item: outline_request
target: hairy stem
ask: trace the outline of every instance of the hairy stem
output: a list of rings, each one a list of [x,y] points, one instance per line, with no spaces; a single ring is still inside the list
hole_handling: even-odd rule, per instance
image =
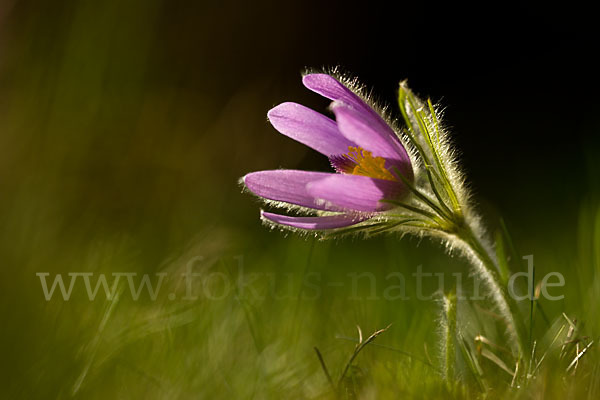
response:
[[[502,283],[494,257],[491,253],[489,246],[484,245],[483,239],[477,236],[471,228],[466,224],[459,229],[456,235],[470,251],[470,255],[476,267],[482,275],[491,292],[493,300],[496,304],[501,314],[507,325],[509,333],[516,342],[518,351],[518,357],[522,359],[526,359],[528,355],[525,343],[525,328],[518,314],[517,304],[509,295],[506,286]]]

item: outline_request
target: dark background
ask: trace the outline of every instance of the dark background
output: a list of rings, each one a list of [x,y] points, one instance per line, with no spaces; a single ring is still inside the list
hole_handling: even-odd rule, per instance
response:
[[[203,184],[219,192],[216,198],[233,196],[226,182],[235,188],[235,179],[250,170],[278,167],[327,168],[326,161],[276,134],[263,118],[270,107],[282,101],[298,101],[323,110],[327,103],[302,88],[299,74],[306,69],[336,67],[360,79],[394,114],[397,82],[406,78],[417,93],[439,102],[446,108],[446,124],[450,127],[465,170],[477,195],[499,207],[503,214],[534,207],[560,218],[594,185],[594,161],[598,146],[596,58],[591,14],[573,4],[555,8],[534,4],[476,6],[403,2],[371,4],[323,2],[109,2],[102,6],[89,2],[42,2],[14,1],[4,6],[2,100],[6,109],[10,107],[10,92],[48,101],[29,107],[36,115],[45,110],[65,82],[72,86],[62,94],[68,126],[60,126],[60,136],[98,136],[84,147],[102,160],[88,172],[100,180],[95,188],[116,205],[114,218],[127,216],[143,199],[122,198],[120,184],[104,180],[104,165],[124,179],[123,185],[150,178],[145,169],[164,167],[164,160],[149,166],[143,161],[132,168],[122,169],[143,152],[134,131],[147,104],[164,116],[164,130],[146,117],[144,140],[149,144],[177,143],[185,153],[171,156],[183,158],[195,185]],[[173,133],[169,121],[186,125],[185,131]],[[26,152],[12,159],[14,169],[31,153]],[[155,191],[157,182],[148,182],[140,193]],[[193,165],[194,157],[203,158],[206,164]],[[156,152],[150,149],[149,160],[155,162]]]

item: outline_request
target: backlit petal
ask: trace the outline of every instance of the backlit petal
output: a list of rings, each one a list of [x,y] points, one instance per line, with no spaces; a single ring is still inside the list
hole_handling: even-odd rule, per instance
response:
[[[326,206],[316,201],[314,197],[309,194],[306,189],[308,183],[335,175],[332,173],[314,172],[295,170],[281,170],[269,170],[250,173],[246,175],[242,178],[245,186],[254,194],[265,199],[282,202],[315,209],[326,210],[335,210],[334,208]]]
[[[299,217],[276,214],[265,212],[261,212],[261,216],[262,218],[277,224],[308,230],[326,230],[350,226],[361,222],[364,218],[355,217],[344,214],[331,216],[313,217]]]
[[[302,105],[290,102],[286,102],[275,107],[268,112],[268,119],[276,130],[285,135],[327,156],[339,154],[347,152],[349,146],[355,145],[339,132],[336,122],[324,115]]]
[[[390,208],[390,205],[380,201],[384,199],[393,199],[403,194],[406,190],[402,184],[396,181],[381,180],[359,175],[339,174],[334,174],[319,180],[314,180],[307,184],[306,190],[308,195],[318,200],[318,202],[334,209],[339,209],[366,212],[372,212],[381,211]]]

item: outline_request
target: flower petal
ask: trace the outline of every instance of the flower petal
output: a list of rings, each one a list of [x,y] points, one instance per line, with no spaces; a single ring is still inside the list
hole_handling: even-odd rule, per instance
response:
[[[411,171],[409,175],[412,175],[409,158],[405,150],[399,142],[395,139],[371,124],[366,120],[354,109],[342,103],[333,103],[332,109],[336,116],[338,127],[342,134],[357,144],[364,149],[372,152],[373,156],[385,157],[391,164],[401,169],[405,174]]]
[[[279,224],[307,230],[326,230],[350,226],[358,223],[364,220],[364,217],[355,217],[344,214],[330,216],[314,217],[296,217],[277,214],[261,211],[261,218]]]
[[[260,171],[247,174],[242,179],[246,187],[254,194],[265,199],[282,202],[315,209],[335,211],[336,209],[329,207],[317,202],[314,197],[307,193],[306,187],[308,183],[316,180],[320,180],[335,175],[332,173],[314,172],[295,170],[282,170],[272,170]]]
[[[286,102],[275,107],[268,112],[268,119],[276,130],[285,135],[327,156],[346,153],[349,146],[354,146],[354,144],[339,132],[336,122],[322,114],[299,104],[290,102]]]
[[[374,113],[373,109],[357,95],[331,75],[319,73],[309,74],[303,76],[303,83],[305,87],[331,100],[343,102],[358,110],[366,112],[368,114]]]
[[[346,86],[330,75],[326,74],[308,74],[303,77],[303,84],[309,89],[323,96],[336,102],[341,102],[356,110],[365,121],[387,135],[391,138],[395,138],[395,132],[377,112],[359,96]]]
[[[406,151],[398,139],[396,134],[386,121],[370,106],[361,98],[335,78],[327,74],[308,74],[303,77],[303,84],[309,89],[321,95],[334,101],[332,108],[335,114],[339,129],[346,138],[367,150],[372,152],[374,156],[379,156],[394,160],[397,166],[402,166],[404,172],[411,176],[410,160]]]
[[[396,181],[391,181],[371,178],[366,176],[343,174],[333,174],[322,179],[309,182],[306,187],[307,193],[316,199],[318,204],[323,204],[332,208],[364,212],[372,212],[381,211],[390,208],[389,204],[381,203],[380,200],[396,198],[405,192],[406,190],[402,184]]]

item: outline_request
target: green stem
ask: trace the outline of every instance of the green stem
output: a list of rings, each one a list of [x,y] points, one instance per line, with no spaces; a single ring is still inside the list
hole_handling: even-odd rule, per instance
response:
[[[482,240],[475,234],[471,228],[465,224],[456,234],[461,241],[469,247],[473,254],[481,264],[486,280],[493,294],[493,299],[497,305],[503,318],[507,324],[510,332],[517,341],[518,355],[520,359],[526,359],[529,353],[526,350],[526,330],[519,316],[516,302],[508,294],[507,288],[502,282],[498,273],[498,269],[493,257],[489,254],[489,250],[483,244]]]

